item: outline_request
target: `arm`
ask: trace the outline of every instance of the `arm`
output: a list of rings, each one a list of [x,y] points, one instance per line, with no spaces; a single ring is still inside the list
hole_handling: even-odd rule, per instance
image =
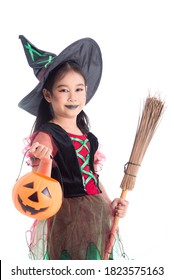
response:
[[[47,133],[39,132],[35,138],[30,149],[30,153],[36,158],[39,164],[37,166],[33,166],[33,171],[43,174],[50,177],[51,176],[52,162],[51,156],[53,151],[53,147],[52,142],[50,137]]]
[[[111,200],[108,195],[102,183],[99,181],[99,187],[102,192],[102,194],[101,194],[106,201],[110,204],[111,202]]]
[[[103,198],[110,204],[113,211],[113,215],[116,215],[121,218],[122,216],[123,218],[126,214],[128,206],[128,201],[124,200],[120,198],[115,198],[112,202],[108,195],[104,187],[100,181],[99,182],[99,188],[101,189]],[[96,152],[94,156],[94,169],[97,173],[98,166],[99,164],[99,170],[101,170],[101,167],[103,162],[106,159],[104,155],[100,150],[101,145],[98,150]]]
[[[121,218],[125,216],[127,211],[128,205],[129,204],[128,201],[124,200],[120,198],[115,198],[112,202],[111,200],[107,194],[107,193],[104,187],[101,182],[99,182],[99,186],[102,192],[102,195],[106,201],[110,204],[113,211],[113,215],[116,215]]]

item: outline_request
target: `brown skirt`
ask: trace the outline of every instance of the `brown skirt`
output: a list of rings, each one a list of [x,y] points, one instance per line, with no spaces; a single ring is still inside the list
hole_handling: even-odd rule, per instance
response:
[[[103,198],[100,194],[98,195],[91,195],[73,198],[65,198],[61,208],[55,216],[49,220],[48,229],[48,238],[47,242],[48,253],[49,259],[54,260],[68,259],[75,260],[89,260],[102,259],[103,257],[105,248],[108,241],[112,222],[112,213],[111,209],[109,205]]]

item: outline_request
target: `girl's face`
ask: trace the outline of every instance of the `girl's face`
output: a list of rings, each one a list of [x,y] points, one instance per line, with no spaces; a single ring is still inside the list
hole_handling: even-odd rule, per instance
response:
[[[87,89],[83,76],[76,72],[72,70],[69,70],[63,77],[63,78],[56,81],[55,82],[52,89],[52,94],[50,94],[48,90],[44,89],[43,93],[47,101],[51,103],[55,116],[55,117],[74,118],[80,113],[85,105],[86,101],[86,91]]]

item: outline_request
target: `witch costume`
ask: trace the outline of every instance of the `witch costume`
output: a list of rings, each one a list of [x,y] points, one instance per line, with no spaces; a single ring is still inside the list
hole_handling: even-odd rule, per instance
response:
[[[113,221],[113,215],[111,207],[107,201],[103,198],[99,185],[99,176],[94,167],[95,163],[99,163],[98,140],[95,135],[90,132],[82,135],[76,135],[68,133],[60,126],[51,122],[47,122],[41,126],[34,136],[41,132],[47,133],[56,148],[56,152],[52,151],[54,156],[51,177],[59,181],[61,185],[63,193],[63,201],[60,210],[53,216],[45,220],[35,220],[30,230],[29,255],[30,259],[45,260],[100,260],[103,258],[107,243],[109,240],[110,231]],[[33,69],[35,75],[39,81],[38,85],[25,97],[18,104],[19,107],[36,116],[39,105],[43,97],[42,92],[43,87],[46,80],[53,69],[62,63],[68,61],[75,61],[81,67],[86,78],[88,88],[87,99],[86,103],[88,103],[95,93],[100,82],[102,71],[102,57],[100,49],[98,45],[93,39],[89,38],[80,39],[69,46],[58,55],[40,50],[32,45],[23,35],[19,35],[29,64]],[[119,247],[119,243],[115,243],[117,248],[114,251],[117,258],[122,254]],[[110,259],[114,258],[112,253]]]

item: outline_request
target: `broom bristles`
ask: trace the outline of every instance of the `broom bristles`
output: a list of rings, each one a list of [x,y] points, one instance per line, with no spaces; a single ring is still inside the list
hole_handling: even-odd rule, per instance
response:
[[[156,130],[160,120],[164,111],[164,103],[158,96],[158,98],[154,96],[152,97],[149,95],[146,99],[143,108],[142,112],[139,118],[137,129],[130,157],[128,162],[125,166],[125,170],[124,171],[125,173],[122,181],[120,187],[124,190],[129,189],[127,190],[132,190],[134,187],[137,174],[147,149]]]

